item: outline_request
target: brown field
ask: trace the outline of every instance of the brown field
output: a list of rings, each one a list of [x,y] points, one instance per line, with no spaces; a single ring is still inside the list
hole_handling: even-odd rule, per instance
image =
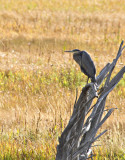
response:
[[[56,152],[56,146],[58,142],[58,137],[61,133],[66,125],[72,112],[73,105],[75,100],[75,90],[77,86],[80,94],[81,89],[85,84],[87,80],[87,77],[81,73],[78,65],[73,60],[71,54],[64,53],[64,50],[79,48],[79,49],[88,51],[95,63],[97,70],[97,75],[106,64],[114,59],[117,53],[121,40],[125,40],[125,4],[124,0],[116,0],[102,1],[96,0],[92,1],[88,0],[84,1],[80,0],[33,0],[35,1],[27,0],[5,0],[7,1],[1,0],[0,3],[0,151],[1,149],[0,159],[45,159],[50,160],[54,159]],[[97,160],[106,159],[104,160],[125,159],[125,75],[108,97],[106,105],[108,107],[118,108],[106,122],[103,127],[110,130],[97,142],[103,146],[96,148],[94,150]],[[125,62],[125,51],[124,51],[114,71],[114,75],[124,66]]]

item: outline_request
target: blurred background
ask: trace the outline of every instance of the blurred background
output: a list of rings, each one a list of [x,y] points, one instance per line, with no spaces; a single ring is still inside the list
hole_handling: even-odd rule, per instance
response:
[[[84,1],[80,0],[16,0],[1,0],[0,3],[0,151],[0,159],[35,159],[50,160],[54,159],[56,152],[56,147],[58,143],[58,137],[66,126],[72,112],[76,94],[76,87],[80,95],[82,87],[86,84],[87,78],[80,70],[79,66],[73,61],[72,54],[64,53],[64,50],[78,49],[87,51],[91,56],[96,66],[97,71],[97,75],[106,64],[115,58],[121,41],[125,39],[125,0],[94,0],[92,1],[88,0]],[[101,129],[108,129],[108,131],[97,143],[103,145],[94,149],[95,159],[103,159],[108,160],[121,159],[125,159],[125,86],[125,76],[107,98],[106,109],[119,107],[106,122]],[[112,75],[114,75],[124,66],[125,60],[125,52],[123,52]]]

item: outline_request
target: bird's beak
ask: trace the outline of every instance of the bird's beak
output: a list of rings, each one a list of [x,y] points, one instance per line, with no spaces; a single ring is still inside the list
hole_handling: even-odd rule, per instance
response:
[[[70,51],[63,51],[66,52],[74,52],[72,50]]]

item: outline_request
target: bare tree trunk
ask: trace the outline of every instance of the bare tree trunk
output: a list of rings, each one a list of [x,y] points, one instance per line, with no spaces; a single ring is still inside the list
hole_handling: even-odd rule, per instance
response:
[[[85,160],[93,157],[92,151],[91,149],[92,143],[94,143],[98,138],[104,134],[107,130],[105,130],[97,136],[96,135],[98,130],[109,116],[110,116],[114,109],[115,108],[109,109],[109,110],[105,116],[104,115],[103,116],[106,99],[108,95],[113,89],[123,76],[125,72],[125,66],[122,68],[112,80],[110,80],[113,69],[114,70],[116,63],[121,55],[122,52],[125,47],[124,45],[123,47],[123,41],[122,41],[118,51],[118,53],[116,57],[111,64],[109,63],[105,66],[97,77],[97,84],[91,83],[88,84],[84,87],[83,88],[78,100],[76,99],[74,106],[74,109],[71,117],[67,126],[64,130],[60,138],[59,139],[59,144],[57,147],[57,151],[56,160]],[[92,102],[95,97],[97,97],[97,102],[93,105],[95,106],[91,106]],[[99,87],[104,80],[105,80],[104,86],[99,89]],[[96,91],[100,90],[98,93]],[[89,111],[90,115],[88,116]]]

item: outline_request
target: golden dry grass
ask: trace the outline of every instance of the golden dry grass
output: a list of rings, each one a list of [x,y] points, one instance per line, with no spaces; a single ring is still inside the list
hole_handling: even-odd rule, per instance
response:
[[[89,52],[95,63],[97,70],[97,75],[107,63],[112,61],[115,57],[121,40],[125,38],[125,18],[124,20],[125,9],[123,0],[118,1],[118,0],[101,1],[97,0],[93,1],[88,0],[84,1],[76,0],[61,0],[63,1],[55,0],[50,1],[42,0],[38,1],[24,0],[9,0],[4,1],[2,0],[0,2],[0,112],[1,138],[0,147],[2,151],[1,158],[12,157],[9,159],[20,159],[32,157],[34,159],[51,159],[55,156],[56,150],[57,139],[67,123],[71,114],[75,98],[75,88],[78,87],[80,94],[80,90],[86,81],[86,77],[81,73],[79,68],[76,63],[72,60],[72,55],[68,54],[64,54],[64,50],[78,48]],[[124,157],[124,140],[125,133],[124,129],[125,125],[124,121],[125,117],[124,113],[125,101],[125,77],[124,77],[108,98],[106,105],[110,107],[118,107],[118,108],[104,125],[103,128],[110,128],[110,131],[100,140],[105,149],[95,150],[98,158],[97,159],[101,158],[100,154],[103,155],[103,159],[112,159],[116,156],[118,158]],[[125,53],[123,53],[114,72],[115,75],[125,63]],[[106,150],[107,146],[109,147],[110,151]]]

